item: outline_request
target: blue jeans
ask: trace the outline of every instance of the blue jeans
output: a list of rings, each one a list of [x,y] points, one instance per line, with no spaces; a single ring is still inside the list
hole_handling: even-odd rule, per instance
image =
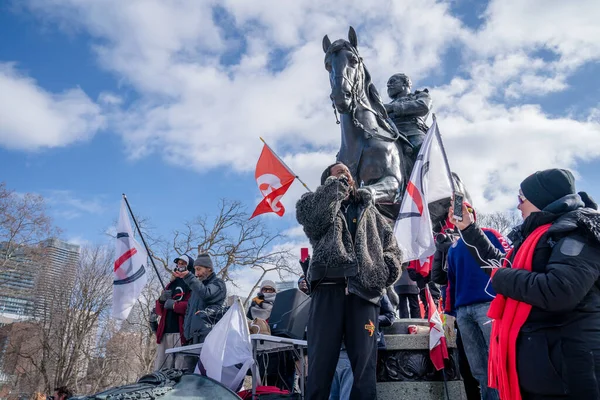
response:
[[[350,398],[353,384],[353,374],[351,364],[346,351],[341,349],[334,377],[332,382],[329,400],[346,400]]]
[[[499,396],[497,390],[488,387],[488,369],[489,347],[492,326],[490,319],[487,315],[490,303],[480,303],[464,306],[457,308],[457,321],[466,354],[472,374],[480,384],[481,392],[481,398],[484,400],[499,400]]]

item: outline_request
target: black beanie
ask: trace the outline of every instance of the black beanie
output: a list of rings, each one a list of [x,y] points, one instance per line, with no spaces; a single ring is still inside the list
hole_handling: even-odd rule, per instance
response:
[[[332,169],[335,165],[342,164],[342,163],[338,161],[328,166],[323,172],[321,176],[321,185],[324,185],[328,177],[331,176],[331,167]]]
[[[201,253],[203,254],[199,254],[194,262],[194,267],[196,266],[200,266],[209,268],[213,269],[213,264],[209,254],[205,253]]]
[[[540,210],[542,210],[555,201],[567,195],[576,193],[575,186],[575,180],[573,175],[570,171],[563,169],[546,169],[548,170],[538,171],[526,178],[520,185],[524,197]]]

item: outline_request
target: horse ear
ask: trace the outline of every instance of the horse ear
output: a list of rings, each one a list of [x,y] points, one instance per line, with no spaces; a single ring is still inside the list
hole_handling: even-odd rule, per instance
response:
[[[326,54],[331,44],[331,42],[327,35],[325,35],[322,42],[323,50]]]
[[[348,38],[350,43],[354,48],[358,48],[357,43],[357,36],[355,31],[353,27],[351,25],[349,29]]]

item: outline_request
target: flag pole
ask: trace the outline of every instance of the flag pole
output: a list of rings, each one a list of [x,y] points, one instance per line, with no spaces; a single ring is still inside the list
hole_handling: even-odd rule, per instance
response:
[[[298,181],[306,188],[308,192],[312,192],[312,190],[302,181],[300,177],[291,170],[287,165],[273,150],[265,141],[262,137],[259,137],[260,139],[264,144],[271,152],[282,164]]]
[[[447,156],[443,142],[441,138],[441,134],[439,130],[439,126],[437,124],[437,119],[435,113],[432,113],[433,122],[436,124],[436,128],[435,132],[438,143],[440,147],[444,162],[446,167],[449,174],[449,178],[451,186],[452,192],[455,193],[455,185],[454,180],[452,176],[452,172],[450,168]]]
[[[140,229],[136,219],[133,213],[129,203],[126,195],[123,192],[122,196],[125,201],[126,204],[130,214],[138,231],[151,262],[156,273],[160,283],[163,289],[165,289],[165,286],[154,262],[153,258]]]
[[[444,384],[445,392],[447,400],[450,400],[449,391],[448,389],[447,378],[445,371],[445,368],[443,368],[442,371]]]

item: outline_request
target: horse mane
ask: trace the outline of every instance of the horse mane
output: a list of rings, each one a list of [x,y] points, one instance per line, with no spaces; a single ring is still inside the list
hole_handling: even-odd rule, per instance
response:
[[[364,83],[365,91],[373,109],[379,113],[382,118],[387,119],[388,117],[383,101],[378,91],[372,81],[371,75],[366,66],[363,62],[363,67],[365,75],[365,81]]]
[[[364,89],[368,99],[373,109],[379,113],[380,117],[386,120],[388,116],[381,97],[372,80],[371,75],[363,61],[362,65],[364,72]],[[347,49],[354,53],[359,59],[363,60],[357,49],[349,42],[344,39],[338,39],[329,46],[325,55],[325,60],[331,55],[343,49]]]

